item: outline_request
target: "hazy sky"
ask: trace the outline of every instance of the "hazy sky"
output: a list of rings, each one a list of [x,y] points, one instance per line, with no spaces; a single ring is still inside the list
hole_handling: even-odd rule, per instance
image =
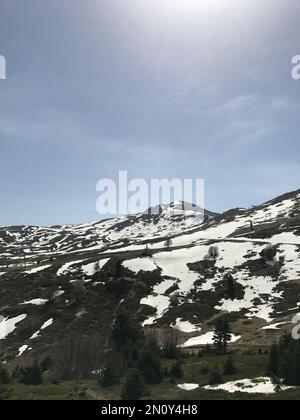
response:
[[[289,190],[300,188],[300,82],[291,78],[291,58],[300,52],[300,0],[21,0],[0,0],[0,53],[7,59],[7,80],[0,83],[0,224],[37,224],[78,223],[97,219],[95,205],[97,197],[96,184],[100,178],[116,177],[119,170],[128,169],[130,177],[155,178],[204,178],[206,183],[205,206],[214,211],[260,203]]]

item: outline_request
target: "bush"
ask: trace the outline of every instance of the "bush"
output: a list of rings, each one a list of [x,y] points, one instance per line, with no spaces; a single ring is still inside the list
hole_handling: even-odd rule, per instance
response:
[[[224,375],[229,376],[231,376],[235,374],[236,373],[236,369],[234,365],[233,361],[231,357],[229,357],[226,362],[224,366],[224,372],[223,370]]]
[[[287,335],[281,338],[280,345],[273,345],[269,355],[269,359],[267,369],[268,374],[270,374],[274,377],[279,377],[283,379],[285,384],[289,386],[300,386],[300,340],[294,340],[291,335]]]
[[[171,376],[178,379],[181,379],[183,376],[184,375],[181,362],[179,361],[176,362],[176,363],[172,365],[170,373]]]
[[[2,368],[1,370],[0,368],[0,386],[3,385],[8,385],[10,382],[10,378],[8,373],[6,369]]]
[[[52,362],[49,356],[46,357],[41,361],[40,366],[42,372],[46,372],[49,371],[50,368],[52,364]]]
[[[123,382],[121,392],[121,398],[125,400],[138,400],[144,395],[145,391],[145,384],[143,379],[142,376],[138,370],[134,368],[134,369],[129,370],[126,375]]]
[[[0,383],[0,401],[5,400],[9,398],[9,394],[7,388],[3,386]]]
[[[207,366],[202,366],[199,370],[200,375],[209,375],[210,371],[209,367]]]
[[[43,381],[41,369],[38,363],[39,362],[34,362],[34,363],[31,367],[21,368],[20,371],[20,378],[19,382],[24,384],[27,385],[39,385],[43,383]]]
[[[119,384],[122,375],[122,371],[123,369],[121,360],[120,356],[116,354],[111,354],[108,358],[103,371],[100,377],[99,378],[99,384],[105,388],[108,388],[113,386]]]
[[[209,380],[209,384],[210,386],[219,385],[223,383],[224,382],[222,377],[220,373],[218,368],[215,367],[211,373]]]
[[[174,345],[170,344],[172,345],[167,345],[163,350],[163,356],[167,359],[172,360],[182,358],[182,351],[175,345]]]

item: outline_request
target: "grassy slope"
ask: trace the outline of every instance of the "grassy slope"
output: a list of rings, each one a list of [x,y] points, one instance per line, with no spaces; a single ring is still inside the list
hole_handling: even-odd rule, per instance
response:
[[[26,386],[15,383],[9,386],[9,399],[15,400],[108,400],[119,399],[119,386],[109,390],[100,388],[96,380],[62,382],[59,386],[51,384],[46,380],[44,385],[38,386]],[[206,391],[201,388],[195,391],[183,391],[179,389],[171,378],[167,378],[159,385],[155,386],[150,389],[148,395],[143,399],[148,400],[235,400],[243,399],[256,400],[300,400],[300,389],[280,393],[276,395],[267,395],[231,394],[219,391]],[[208,383],[208,375],[201,373],[203,368],[208,368],[210,371],[214,366],[218,366],[222,370],[227,356],[220,356],[208,355],[203,358],[199,358],[195,356],[184,359],[184,377],[177,382],[180,383],[197,383],[202,387]],[[247,378],[252,378],[265,375],[265,368],[267,360],[267,355],[254,355],[234,354],[234,362],[238,372],[235,376],[224,377],[224,382]],[[165,367],[170,366],[172,361],[164,361]]]

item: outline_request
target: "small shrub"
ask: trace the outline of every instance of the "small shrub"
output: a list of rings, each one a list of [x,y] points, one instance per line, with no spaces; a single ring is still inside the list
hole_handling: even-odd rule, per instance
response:
[[[210,386],[219,385],[223,383],[224,382],[222,377],[220,373],[218,368],[215,367],[211,373],[210,376],[209,380],[209,384]]]
[[[145,383],[142,377],[142,376],[138,370],[134,368],[134,369],[129,370],[126,375],[123,382],[121,392],[121,398],[124,400],[138,400],[144,395],[145,391]]]
[[[180,361],[177,361],[176,363],[172,365],[170,373],[172,377],[173,377],[177,379],[181,379],[183,377],[184,373],[182,367],[182,365]]]

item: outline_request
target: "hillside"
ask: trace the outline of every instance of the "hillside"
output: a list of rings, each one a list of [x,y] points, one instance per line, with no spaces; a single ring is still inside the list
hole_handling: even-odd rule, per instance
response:
[[[0,360],[12,366],[52,354],[63,340],[76,334],[106,342],[117,313],[123,309],[131,313],[145,329],[146,333],[155,336],[160,345],[173,340],[188,352],[211,343],[215,320],[221,315],[227,314],[233,333],[232,347],[238,349],[258,348],[270,345],[282,332],[291,330],[293,316],[299,312],[300,298],[300,190],[285,195],[252,209],[235,209],[220,215],[206,211],[203,224],[188,211],[186,215],[178,214],[174,205],[164,206],[157,215],[142,214],[76,226],[34,227],[0,227]],[[229,296],[228,283],[230,277],[232,283],[231,292],[235,296]]]

